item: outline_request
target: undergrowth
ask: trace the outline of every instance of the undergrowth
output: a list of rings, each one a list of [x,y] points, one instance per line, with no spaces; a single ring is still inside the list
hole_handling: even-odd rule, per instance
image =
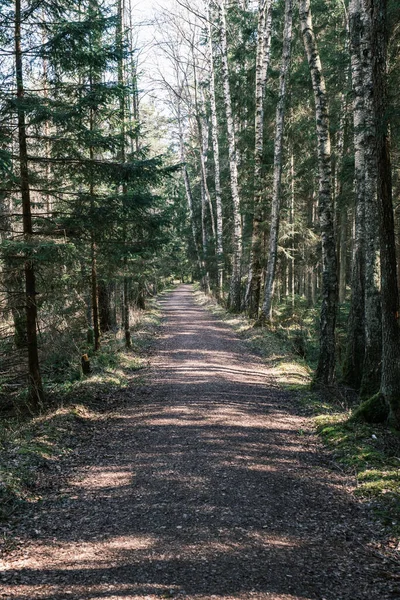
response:
[[[100,420],[109,418],[110,411],[115,410],[123,401],[123,390],[130,385],[141,383],[142,379],[140,371],[147,366],[149,352],[160,322],[160,312],[155,300],[149,309],[138,314],[132,329],[132,349],[128,351],[124,348],[122,335],[108,335],[103,338],[100,351],[90,356],[92,373],[88,376],[75,373],[76,365],[71,371],[71,377],[60,381],[55,377],[47,380],[46,391],[46,405],[42,407],[42,414],[32,416],[25,411],[15,411],[12,416],[6,415],[0,420],[0,545],[7,546],[9,539],[6,534],[8,521],[13,514],[19,511],[22,505],[40,502],[43,496],[43,487],[40,480],[44,471],[50,467],[57,470],[60,459],[72,451],[75,443],[75,435],[80,427],[94,424]],[[23,396],[18,400],[23,404]]]
[[[245,316],[229,313],[212,298],[205,295],[196,285],[195,290],[195,301],[205,307],[232,327],[250,346],[254,351],[265,359],[273,377],[283,388],[296,391],[303,409],[313,416],[317,433],[332,453],[335,462],[355,477],[355,495],[362,501],[370,505],[390,535],[397,537],[400,533],[400,433],[382,425],[371,425],[355,418],[354,413],[359,404],[355,394],[348,390],[338,388],[333,392],[314,392],[310,390],[311,377],[316,358],[315,324],[316,314],[302,305],[296,318],[292,314],[292,307],[285,303],[277,310],[274,330],[254,326],[254,322]],[[343,343],[347,307],[344,307],[339,317],[338,351]],[[397,539],[391,544],[399,548]],[[296,335],[301,336],[301,342],[296,341]],[[299,346],[306,351],[298,352]]]

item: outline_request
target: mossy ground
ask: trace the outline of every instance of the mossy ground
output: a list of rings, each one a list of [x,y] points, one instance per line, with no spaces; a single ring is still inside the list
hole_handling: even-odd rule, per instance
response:
[[[400,536],[400,434],[382,425],[372,425],[353,418],[350,410],[340,412],[328,413],[317,416],[315,420],[318,432],[324,442],[332,451],[335,460],[347,470],[353,472],[356,480],[355,495],[364,501],[369,503],[388,530],[396,536]]]
[[[282,317],[278,321],[279,325],[273,330],[254,327],[254,322],[243,315],[233,315],[217,304],[215,300],[205,295],[197,288],[195,293],[196,301],[206,307],[229,325],[261,356],[271,365],[271,373],[280,386],[295,392],[303,409],[313,416],[316,431],[326,446],[331,450],[335,462],[354,476],[355,485],[354,492],[359,499],[372,507],[389,534],[394,536],[396,546],[400,532],[400,434],[383,425],[369,424],[353,417],[359,404],[355,394],[348,390],[341,389],[313,392],[310,388],[312,373],[315,361],[315,344],[311,336],[306,338],[309,349],[306,358],[300,357],[293,346],[290,330],[293,325],[293,320],[286,319],[289,330],[283,333]],[[313,317],[309,311],[306,324],[311,330]],[[286,305],[279,310],[283,315],[289,312]]]

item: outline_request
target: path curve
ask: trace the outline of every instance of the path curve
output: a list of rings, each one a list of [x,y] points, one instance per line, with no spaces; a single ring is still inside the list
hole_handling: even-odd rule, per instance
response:
[[[368,544],[368,523],[363,511],[351,497],[345,478],[326,467],[326,459],[314,437],[302,434],[305,419],[298,412],[292,394],[278,389],[262,360],[251,354],[242,341],[225,325],[194,303],[190,286],[181,286],[162,302],[165,319],[161,338],[140,406],[135,401],[117,417],[98,427],[91,446],[82,451],[63,497],[45,506],[31,529],[32,537],[27,536],[25,552],[7,562],[1,598],[16,600],[62,600],[69,598],[84,600],[153,600],[164,596],[196,600],[216,599],[235,600],[351,600],[392,599],[382,573],[382,568]]]

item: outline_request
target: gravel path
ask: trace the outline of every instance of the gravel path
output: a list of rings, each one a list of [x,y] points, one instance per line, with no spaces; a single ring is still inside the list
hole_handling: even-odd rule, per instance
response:
[[[163,332],[140,404],[132,394],[132,404],[116,417],[98,425],[90,445],[81,451],[63,494],[44,504],[27,530],[24,550],[11,555],[6,563],[0,597],[15,600],[47,599],[126,600],[176,597],[190,599],[358,600],[393,599],[395,595],[369,542],[369,524],[364,512],[352,499],[346,478],[328,468],[326,456],[312,435],[302,434],[308,427],[291,394],[277,388],[266,366],[226,326],[194,303],[189,286],[181,286],[162,302],[166,317]]]

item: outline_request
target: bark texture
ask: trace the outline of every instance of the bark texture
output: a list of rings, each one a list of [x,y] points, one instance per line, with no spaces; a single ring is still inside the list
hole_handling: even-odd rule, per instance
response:
[[[112,326],[111,324],[112,320],[111,308],[110,299],[110,291],[109,287],[105,281],[99,279],[98,286],[99,317],[100,327],[102,333],[106,332],[111,330]]]
[[[379,231],[379,222],[377,200],[377,159],[375,143],[376,135],[374,115],[372,58],[373,54],[371,16],[363,6],[362,16],[363,22],[362,54],[363,62],[363,74],[365,95],[364,100],[365,121],[364,146],[365,178],[365,277],[365,352],[360,394],[363,399],[377,393],[380,387],[381,369],[382,341],[380,282]]]
[[[263,184],[262,175],[263,153],[264,117],[264,98],[271,52],[272,12],[272,0],[260,0],[259,5],[257,36],[256,65],[255,106],[255,138],[254,161],[254,199],[252,233],[249,277],[246,292],[245,305],[250,317],[257,318],[259,309],[260,300],[262,265],[263,237],[262,225],[263,215]]]
[[[382,312],[382,369],[381,392],[390,408],[390,420],[400,430],[400,340],[399,317],[399,297],[397,281],[393,207],[392,196],[392,181],[387,112],[388,105],[387,82],[387,9],[386,0],[365,0],[365,6],[372,23],[371,39],[374,51],[373,60],[373,100],[376,134],[377,184],[380,231],[381,284]]]
[[[343,365],[343,381],[349,386],[359,389],[362,377],[365,349],[365,254],[364,250],[365,214],[365,171],[364,148],[365,126],[363,74],[361,51],[362,51],[361,42],[363,25],[361,0],[351,0],[349,8],[349,24],[353,103],[354,150],[355,156],[355,176],[354,180],[355,194],[355,233],[353,245],[351,284],[352,293],[348,325],[348,332],[345,357]]]
[[[229,165],[233,215],[232,256],[232,268],[230,290],[229,308],[235,312],[239,312],[241,307],[241,274],[242,252],[242,230],[238,178],[238,165],[234,123],[233,119],[229,75],[226,20],[224,0],[218,0],[217,5],[219,16],[219,28],[221,52],[222,73],[225,111],[227,127],[229,158]]]
[[[189,213],[189,217],[191,225],[193,242],[199,271],[202,275],[204,270],[197,238],[197,233],[196,224],[193,211],[193,197],[188,172],[187,172],[185,151],[184,138],[181,110],[180,100],[178,97],[176,106],[178,126],[179,142],[180,159],[182,167],[181,167],[185,188],[186,197]]]
[[[300,0],[299,8],[301,28],[311,76],[314,94],[316,118],[316,127],[318,144],[319,196],[318,210],[322,244],[322,301],[320,319],[320,347],[319,358],[315,376],[315,384],[331,385],[335,377],[335,332],[337,305],[337,263],[333,216],[331,173],[331,150],[329,126],[328,102],[324,77],[316,40],[313,29],[312,17],[310,7],[310,0]]]
[[[31,244],[33,233],[30,191],[26,126],[25,112],[23,107],[24,89],[23,69],[21,39],[21,0],[15,0],[15,67],[18,107],[18,145],[21,191],[23,230],[24,240],[28,249]],[[34,262],[29,251],[24,263],[25,287],[26,335],[28,354],[29,384],[29,400],[34,409],[40,407],[44,399],[44,394],[39,362],[37,334],[37,324],[38,320],[36,298],[37,294],[36,287],[36,278]]]
[[[207,5],[208,45],[208,54],[210,70],[209,88],[211,112],[211,132],[213,152],[214,168],[214,179],[216,207],[216,244],[217,266],[217,293],[220,299],[223,297],[223,277],[224,273],[223,262],[223,230],[222,207],[222,198],[220,174],[220,159],[218,135],[218,123],[216,103],[215,86],[214,54],[212,37],[211,20],[211,14],[210,1]]]
[[[284,28],[282,58],[280,74],[280,85],[278,102],[276,112],[276,122],[274,152],[274,161],[273,190],[271,208],[271,221],[267,264],[265,282],[264,302],[262,309],[262,317],[263,321],[271,321],[271,314],[272,300],[276,266],[277,259],[280,215],[281,197],[282,161],[283,141],[285,117],[286,95],[287,82],[290,66],[292,31],[292,22],[293,0],[286,0],[285,5],[285,21]]]

